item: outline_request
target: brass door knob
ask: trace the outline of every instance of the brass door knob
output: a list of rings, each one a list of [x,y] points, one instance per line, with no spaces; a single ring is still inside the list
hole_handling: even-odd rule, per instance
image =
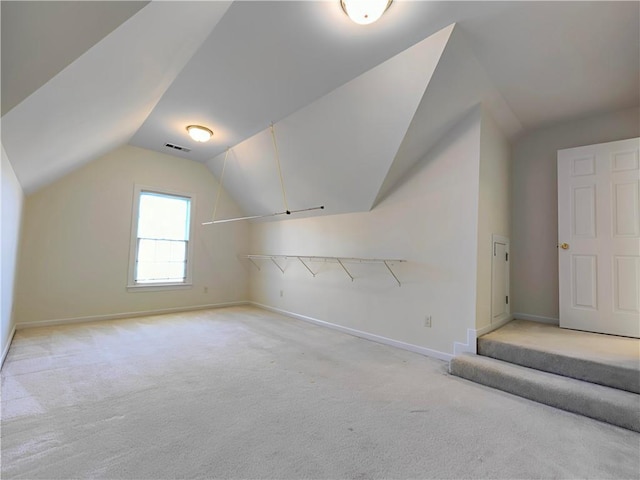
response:
[[[570,247],[568,243],[562,243],[561,245],[560,243],[560,248],[564,249],[565,250],[569,249],[569,247]]]

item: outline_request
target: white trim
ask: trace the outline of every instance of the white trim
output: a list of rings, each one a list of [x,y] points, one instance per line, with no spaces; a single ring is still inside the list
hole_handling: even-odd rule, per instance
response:
[[[150,284],[145,284],[127,285],[127,292],[137,292],[142,291],[146,292],[153,291],[161,291],[174,290],[191,289],[193,286],[192,282],[187,284],[183,283],[156,283],[158,284],[148,283]]]
[[[325,327],[368,340],[402,349],[441,360],[450,361],[453,357],[453,355],[435,350],[399,341],[347,327],[291,312],[252,301],[247,302],[256,307],[284,315],[293,318]]]
[[[510,296],[510,263],[508,259],[510,252],[510,242],[509,238],[495,234],[492,235],[491,250],[491,309],[490,307],[491,315],[491,323],[497,325],[504,325],[504,320],[510,318],[511,312],[511,303],[507,301],[506,308],[506,312],[501,316],[494,319],[493,308],[493,298],[495,285],[494,284],[495,279],[494,277],[495,261],[496,257],[495,252],[496,244],[500,244],[505,246],[507,268],[505,281],[506,283],[506,295],[508,300]]]
[[[514,315],[510,315],[505,317],[498,321],[492,323],[481,328],[476,330],[477,337],[479,337],[497,329],[503,326],[514,319]]]
[[[454,350],[454,355],[452,356],[457,356],[463,353],[470,353],[477,354],[477,331],[474,329],[467,329],[467,338],[466,343],[458,342],[454,342],[453,348]]]
[[[500,235],[496,234],[492,234],[492,244],[495,243],[500,243],[508,246],[510,243],[510,239],[507,237]]]
[[[559,325],[559,320],[558,318],[542,316],[535,315],[522,313],[514,313],[513,318],[517,319],[528,320],[543,323],[555,325]]]
[[[20,323],[15,326],[19,330],[29,328],[60,325],[107,320],[138,317],[201,310],[230,307],[235,306],[247,305],[250,302],[244,301],[236,301],[223,303],[192,306],[179,307],[164,309],[122,313],[90,316],[61,319],[56,319],[30,322]]]
[[[127,292],[134,292],[171,290],[180,287],[191,288],[192,282],[194,242],[195,227],[194,222],[196,207],[196,197],[195,193],[176,191],[170,189],[153,187],[148,185],[134,184],[131,220],[129,263],[127,277]],[[145,283],[137,284],[134,280],[138,240],[137,236],[140,201],[140,197],[143,192],[155,193],[159,195],[181,197],[189,199],[189,237],[187,240],[187,252],[186,269],[184,282],[154,283]]]
[[[514,315],[509,315],[497,321],[484,326],[479,329],[467,329],[467,338],[466,343],[458,342],[454,342],[454,356],[457,356],[463,353],[470,353],[477,354],[477,339],[483,335],[501,327],[514,319]]]
[[[14,325],[8,338],[7,344],[4,349],[2,353],[2,357],[0,359],[0,369],[1,369],[7,356],[13,339],[16,332],[16,326]]]

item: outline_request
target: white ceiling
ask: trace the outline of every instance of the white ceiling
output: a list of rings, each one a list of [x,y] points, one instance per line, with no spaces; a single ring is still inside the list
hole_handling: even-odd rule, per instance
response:
[[[369,210],[404,138],[454,29],[450,26],[384,62],[288,116],[274,125],[288,202],[284,206],[279,180],[274,146],[270,129],[264,130],[233,147],[225,170],[224,185],[245,211],[254,214],[268,214],[289,209],[296,210],[323,205],[328,213],[340,213]],[[220,178],[225,156],[225,152],[207,162],[211,170]],[[242,192],[253,192],[249,196]]]
[[[30,193],[88,162],[127,142],[145,120],[175,78],[227,10],[229,2],[152,2],[86,52],[2,117],[2,142],[24,191]]]
[[[397,182],[469,105],[483,100],[510,137],[533,128],[594,113],[640,104],[640,2],[413,2],[396,0],[380,21],[369,26],[354,25],[345,17],[337,1],[237,1],[230,5],[220,2],[150,2],[2,117],[2,142],[26,191],[31,192],[123,142],[208,163],[214,173],[220,173],[222,152],[234,146],[224,184],[248,215],[281,210],[282,200],[276,200],[279,184],[270,145],[263,140],[270,122],[275,122],[290,203],[304,207],[339,199],[332,213],[369,209]],[[392,81],[374,73],[380,64],[400,61],[397,55],[453,23],[457,25],[432,76],[428,77],[421,99],[402,88],[402,80]],[[351,85],[360,85],[363,91],[379,91],[381,108],[392,109],[395,98],[418,104],[408,119],[408,106],[383,136],[375,135],[381,126],[365,121],[366,101],[349,94],[349,101],[335,102]],[[365,134],[380,138],[377,150],[383,151],[372,169],[363,166],[370,152],[357,152],[349,141]],[[185,125],[199,122],[215,130],[213,141],[198,145],[186,136]],[[348,186],[332,184],[326,179],[341,178],[346,169],[361,175]],[[164,148],[166,141],[193,149],[188,155]],[[38,142],[24,132],[28,125],[40,128]],[[81,124],[85,134],[80,142],[74,128]],[[2,66],[5,70],[5,36],[3,31]],[[14,44],[12,58],[20,57],[20,46]],[[25,7],[23,17],[34,15]]]
[[[1,55],[2,59],[1,100],[3,115],[43,85],[55,75],[147,4],[147,1],[95,1],[89,2],[67,1],[56,2],[46,1],[5,1],[1,2]]]

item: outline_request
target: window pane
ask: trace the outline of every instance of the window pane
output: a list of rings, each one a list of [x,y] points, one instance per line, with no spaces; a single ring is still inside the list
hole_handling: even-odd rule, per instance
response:
[[[185,262],[173,262],[169,263],[158,264],[162,267],[162,275],[171,280],[184,281],[185,273]]]
[[[141,192],[140,199],[137,237],[142,238],[171,239],[174,240],[188,240],[189,234],[189,221],[190,199],[185,197],[171,196],[147,192]]]
[[[136,266],[136,281],[142,282],[146,282],[154,277],[154,267],[155,263],[151,262],[138,262]]]
[[[155,261],[160,262],[167,261],[171,260],[171,242],[165,241],[155,241],[156,246]]]
[[[186,269],[186,242],[181,241],[161,240],[140,239],[138,245],[138,255],[135,279],[136,282],[149,282],[184,281]]]
[[[145,283],[176,282],[183,282],[185,279],[185,272],[186,262],[139,262],[137,265],[137,281]]]
[[[188,244],[190,225],[190,208],[191,198],[145,191],[140,193],[138,218],[136,262],[133,280],[137,283],[165,283],[174,282],[178,283],[186,281]]]
[[[155,261],[155,245],[156,241],[152,240],[140,239],[138,245],[138,261],[142,262]]]
[[[186,242],[171,242],[171,246],[170,261],[182,262],[186,261]]]

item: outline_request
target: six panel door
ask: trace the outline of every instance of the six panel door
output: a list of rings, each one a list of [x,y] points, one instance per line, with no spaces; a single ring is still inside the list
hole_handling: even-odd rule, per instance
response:
[[[640,138],[558,151],[558,220],[560,327],[640,338]]]

